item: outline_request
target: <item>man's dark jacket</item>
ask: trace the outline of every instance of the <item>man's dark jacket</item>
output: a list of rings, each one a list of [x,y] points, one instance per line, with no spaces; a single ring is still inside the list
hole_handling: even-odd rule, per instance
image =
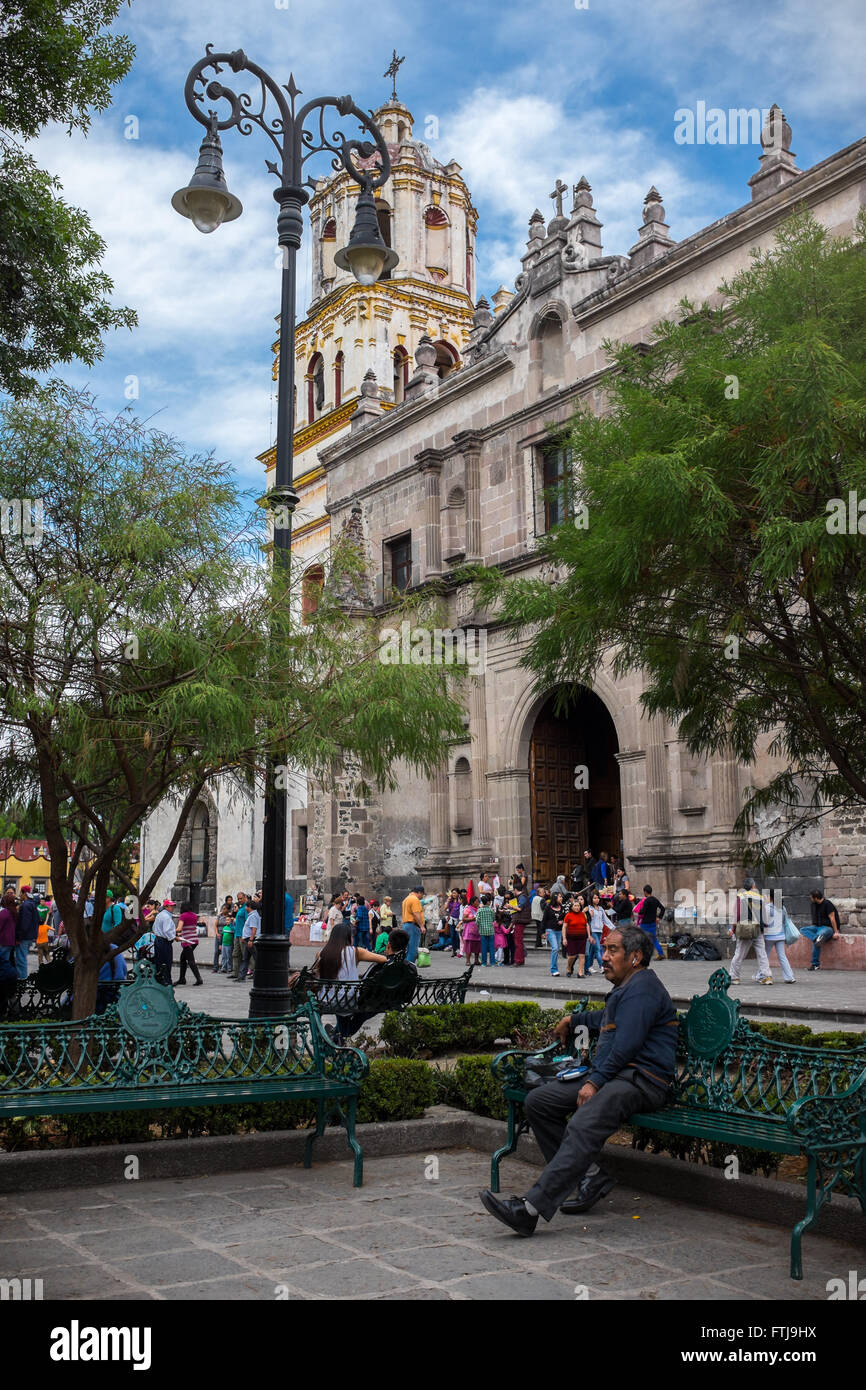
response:
[[[674,1080],[676,1048],[679,1027],[675,1008],[667,991],[657,975],[643,967],[609,993],[603,1011],[575,1011],[571,1017],[572,1029],[584,1025],[599,1036],[587,1080],[599,1088],[616,1077],[624,1068],[635,1066],[657,1085],[667,1087]]]
[[[28,897],[22,901],[19,910],[16,931],[16,939],[18,943],[33,941],[37,939],[39,926],[39,918],[37,906],[33,900]]]

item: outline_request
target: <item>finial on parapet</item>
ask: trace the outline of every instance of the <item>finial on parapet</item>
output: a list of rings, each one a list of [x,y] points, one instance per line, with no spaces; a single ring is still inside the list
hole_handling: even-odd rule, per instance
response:
[[[643,208],[643,220],[639,232],[639,240],[631,249],[629,253],[632,268],[638,268],[666,254],[676,244],[669,234],[670,229],[665,220],[665,210],[659,192],[653,184],[645,196]]]
[[[371,422],[382,415],[382,406],[379,396],[379,388],[375,372],[371,367],[365,374],[361,386],[359,404],[350,418],[350,429],[354,430]]]
[[[773,103],[769,110],[761,132],[762,153],[759,159],[759,170],[748,180],[753,202],[769,196],[800,175],[795,162],[796,156],[791,150],[792,131],[779,104]]]

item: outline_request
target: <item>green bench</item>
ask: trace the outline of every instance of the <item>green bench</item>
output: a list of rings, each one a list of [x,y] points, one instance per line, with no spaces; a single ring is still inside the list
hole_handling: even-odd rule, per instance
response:
[[[60,1115],[305,1099],[315,1102],[317,1122],[305,1145],[304,1166],[311,1166],[313,1144],[333,1116],[343,1125],[354,1160],[354,1186],[363,1185],[363,1154],[354,1133],[360,1085],[370,1066],[366,1056],[354,1048],[335,1046],[324,1031],[314,1003],[307,1000],[287,1016],[251,1020],[221,1019],[194,1012],[156,981],[153,966],[143,961],[134,968],[134,980],[121,989],[117,1003],[86,1020],[41,1024],[8,1024],[0,1029],[0,1117]]]
[[[307,996],[314,997],[322,1013],[375,1016],[390,1011],[401,1011],[410,1005],[421,1004],[433,1005],[463,1003],[474,967],[470,967],[459,976],[426,980],[421,979],[415,966],[400,957],[393,957],[386,962],[373,964],[361,980],[337,982],[319,979],[308,966],[303,968],[292,990],[291,1003],[294,1008]]]
[[[639,1129],[654,1130],[788,1155],[804,1154],[807,1158],[806,1215],[793,1228],[791,1244],[791,1278],[802,1279],[801,1235],[814,1223],[821,1208],[837,1190],[856,1197],[866,1213],[866,1047],[830,1049],[788,1044],[767,1039],[738,1016],[738,1002],[729,998],[730,975],[721,968],[712,974],[706,994],[693,997],[687,1015],[681,1015],[677,1057],[677,1074],[669,1103],[661,1110],[633,1115],[629,1123]],[[513,1050],[499,1054],[490,1064],[508,1102],[507,1143],[492,1156],[491,1190],[499,1192],[499,1161],[516,1149],[520,1134],[528,1129],[524,1108],[526,1059],[530,1056],[554,1056],[563,1049],[557,1042],[540,1054]]]
[[[11,1022],[33,1019],[68,1019],[71,1012],[71,1004],[64,1002],[71,992],[74,972],[74,967],[68,956],[67,948],[57,947],[52,950],[50,960],[39,964],[34,972],[18,982],[13,993],[9,999],[3,1017]]]

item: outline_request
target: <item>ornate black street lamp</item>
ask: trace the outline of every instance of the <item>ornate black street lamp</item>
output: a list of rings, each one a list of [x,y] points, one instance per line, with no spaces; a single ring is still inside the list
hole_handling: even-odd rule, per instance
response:
[[[273,565],[290,565],[292,514],[299,500],[293,488],[293,425],[296,275],[296,257],[303,231],[303,208],[315,183],[302,177],[306,159],[329,150],[333,169],[345,169],[360,187],[355,224],[347,247],[336,256],[338,266],[350,269],[361,284],[372,284],[399,259],[383,242],[375,213],[374,193],[390,175],[390,160],[384,137],[370,115],[356,106],[350,96],[318,98],[295,110],[299,91],[292,76],[283,88],[242,52],[214,53],[208,44],[205,57],[193,66],[185,84],[185,99],[190,112],[207,129],[191,184],[174,194],[171,205],[204,233],[241,215],[241,203],[227,190],[219,132],[234,127],[247,136],[256,125],[272,140],[280,160],[265,162],[280,184],[273,192],[280,209],[277,218],[278,243],[283,250],[280,323],[275,484],[265,497],[274,525]],[[287,795],[277,759],[273,761],[266,780],[262,890],[262,932],[259,937],[249,1016],[273,1017],[288,1011],[288,940],[283,930],[286,865]],[[256,97],[229,89],[217,80],[206,81],[207,70],[218,76],[226,66],[234,73],[250,72],[261,85]],[[354,116],[373,141],[325,133],[327,108],[334,108],[341,117]],[[204,109],[204,100],[229,102],[230,113],[221,121],[213,108]],[[377,150],[381,160],[371,167],[358,167],[357,158],[366,165]],[[268,113],[269,97],[276,105],[276,114]]]

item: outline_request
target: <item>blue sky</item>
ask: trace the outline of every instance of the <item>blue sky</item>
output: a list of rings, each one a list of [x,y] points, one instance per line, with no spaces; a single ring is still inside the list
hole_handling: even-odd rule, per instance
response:
[[[586,173],[601,220],[605,253],[625,253],[636,239],[644,195],[652,183],[662,192],[673,238],[679,239],[747,201],[760,149],[752,145],[682,145],[674,142],[675,110],[685,107],[766,107],[778,100],[793,128],[792,147],[803,170],[866,133],[862,80],[866,11],[863,0],[763,0],[578,0],[539,0],[529,5],[510,0],[375,0],[243,0],[134,0],[117,22],[137,45],[134,67],[86,138],[51,129],[37,143],[38,158],[61,178],[68,201],[85,209],[109,245],[104,265],[115,282],[115,300],[138,309],[139,328],[108,335],[104,360],[91,371],[74,364],[58,374],[94,390],[106,412],[124,408],[129,377],[139,379],[135,411],[197,450],[211,449],[234,464],[246,485],[257,486],[263,475],[254,457],[272,441],[274,408],[270,353],[279,298],[273,181],[263,163],[273,152],[262,132],[224,134],[228,183],[244,204],[244,216],[206,237],[170,209],[169,198],[192,174],[202,131],[182,101],[185,75],[210,41],[218,51],[240,47],[283,83],[292,70],[305,98],[350,92],[360,107],[378,107],[391,90],[383,74],[394,47],[405,57],[397,92],[414,113],[418,139],[428,116],[437,117],[439,138],[428,142],[439,160],[460,162],[479,212],[478,285],[488,295],[519,272],[529,215],[536,206],[552,216],[550,193],[558,177],[570,185]],[[307,303],[309,243],[301,251],[301,312]],[[139,139],[124,139],[128,116],[137,116]]]

